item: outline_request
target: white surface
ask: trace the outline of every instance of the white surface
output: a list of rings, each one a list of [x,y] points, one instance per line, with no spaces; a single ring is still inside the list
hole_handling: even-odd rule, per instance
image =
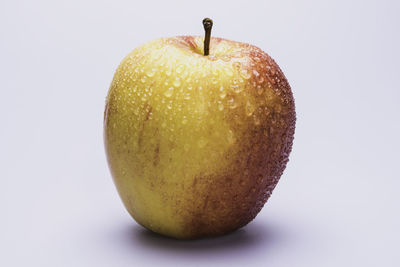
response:
[[[400,64],[399,1],[391,1],[159,1],[15,1],[0,1],[0,71],[1,75],[0,136],[0,159],[2,173],[0,183],[0,266],[206,266],[369,266],[400,266],[398,253],[400,238],[398,150],[400,145],[399,70]],[[189,34],[203,34],[201,21],[206,15],[214,19],[213,35],[254,44],[268,52],[283,69],[293,89],[296,101],[298,118],[294,147],[288,167],[270,200],[254,222],[234,234],[217,239],[192,242],[175,241],[150,234],[137,225],[124,210],[113,184],[105,160],[102,137],[102,124],[104,100],[115,69],[123,57],[132,49],[142,43],[157,37]]]

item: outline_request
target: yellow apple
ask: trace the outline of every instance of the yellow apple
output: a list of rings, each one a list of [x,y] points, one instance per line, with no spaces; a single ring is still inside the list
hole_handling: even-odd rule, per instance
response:
[[[209,55],[204,55],[204,37],[179,36],[153,40],[135,49],[122,61],[115,74],[107,97],[104,118],[104,139],[109,166],[118,191],[127,210],[138,223],[154,232],[181,239],[189,239],[224,234],[246,225],[257,215],[271,194],[285,168],[292,145],[295,125],[295,107],[291,89],[284,75],[276,63],[263,50],[251,45],[219,38],[210,38]]]

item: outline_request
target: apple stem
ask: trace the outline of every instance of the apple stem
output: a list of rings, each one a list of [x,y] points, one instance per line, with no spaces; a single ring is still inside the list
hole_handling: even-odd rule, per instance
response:
[[[210,55],[209,54],[209,47],[211,34],[211,30],[213,25],[213,21],[210,19],[209,18],[205,18],[204,20],[203,18],[203,24],[205,31],[204,48],[204,56]]]

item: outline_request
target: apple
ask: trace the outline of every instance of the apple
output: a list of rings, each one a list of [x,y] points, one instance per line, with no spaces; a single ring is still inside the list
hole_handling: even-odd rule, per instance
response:
[[[205,18],[206,36],[183,36],[155,39],[135,49],[124,58],[116,71],[107,96],[104,117],[104,140],[108,163],[119,194],[127,210],[138,223],[154,232],[180,239],[192,239],[228,233],[249,223],[260,211],[275,187],[286,166],[293,142],[296,116],[293,96],[287,80],[281,70],[272,58],[260,49],[252,45],[210,36],[212,21]]]

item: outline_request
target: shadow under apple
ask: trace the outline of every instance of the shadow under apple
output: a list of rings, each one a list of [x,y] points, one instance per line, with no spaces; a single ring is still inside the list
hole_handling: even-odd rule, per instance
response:
[[[150,231],[138,225],[130,225],[124,234],[130,244],[134,247],[140,246],[160,251],[183,254],[205,254],[216,253],[220,254],[227,253],[231,254],[237,251],[250,250],[254,251],[262,247],[263,253],[268,253],[268,247],[272,247],[276,244],[284,242],[288,239],[288,235],[280,226],[259,222],[252,222],[244,227],[228,234],[221,236],[210,238],[195,240],[179,240],[163,236]]]

